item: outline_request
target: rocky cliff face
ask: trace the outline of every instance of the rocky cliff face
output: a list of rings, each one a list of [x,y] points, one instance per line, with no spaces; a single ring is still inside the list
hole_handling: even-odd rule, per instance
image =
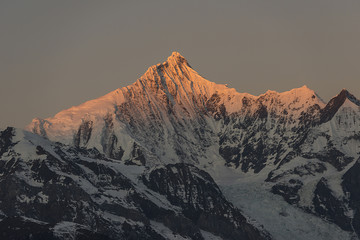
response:
[[[247,219],[229,202],[223,196],[220,190],[209,174],[204,171],[199,169],[192,165],[179,163],[177,164],[169,164],[165,166],[156,168],[143,176],[143,180],[146,186],[155,191],[163,195],[174,205],[181,207],[183,214],[198,226],[204,230],[212,232],[225,239],[258,239],[261,233],[249,223]],[[262,234],[262,237],[267,238],[271,236]]]
[[[311,212],[335,223],[345,230],[350,231],[359,231],[358,227],[354,227],[353,223],[358,216],[354,216],[357,208],[351,207],[350,202],[356,201],[356,194],[352,193],[354,187],[345,187],[350,184],[349,179],[350,172],[354,172],[360,152],[360,144],[358,136],[360,129],[360,117],[359,113],[360,107],[359,102],[349,93],[344,89],[340,94],[334,97],[320,112],[319,116],[319,121],[315,121],[304,136],[304,141],[291,154],[287,161],[280,165],[269,173],[267,180],[274,183],[273,192],[282,195],[286,201],[299,206],[307,211]]]
[[[122,162],[107,158],[95,149],[88,149],[66,146],[60,143],[53,143],[39,136],[11,128],[0,133],[2,155],[0,163],[0,228],[4,230],[1,234],[2,239],[175,239],[204,239],[204,237],[223,235],[228,239],[237,239],[238,235],[245,239],[271,239],[266,232],[251,225],[245,217],[225,199],[215,182],[207,173],[193,166],[185,165],[164,165],[165,169],[176,169],[180,171],[172,173],[172,179],[182,181],[182,173],[186,172],[186,179],[195,179],[196,189],[191,189],[187,192],[197,196],[192,209],[186,203],[189,199],[184,195],[174,195],[178,201],[172,201],[171,193],[166,194],[154,186],[161,186],[165,184],[162,178],[152,178],[158,174],[159,169],[148,172],[150,181],[146,177],[138,178],[144,169],[136,165],[126,165]],[[166,189],[174,187],[172,183]],[[192,214],[198,214],[197,218]]]
[[[179,53],[174,53],[163,63],[150,67],[147,72],[132,85],[114,91],[102,97],[63,111],[48,119],[35,119],[26,129],[53,142],[58,142],[76,149],[91,149],[105,158],[139,169],[156,169],[142,178],[147,187],[165,197],[172,204],[195,212],[195,217],[181,213],[193,224],[204,227],[204,221],[197,222],[200,217],[209,214],[203,209],[199,210],[191,201],[207,201],[190,197],[193,193],[202,190],[184,186],[190,181],[198,184],[202,177],[194,179],[184,178],[191,167],[182,168],[178,163],[190,164],[207,171],[216,176],[221,175],[216,167],[224,165],[239,173],[239,178],[258,176],[257,180],[264,184],[264,191],[270,191],[283,197],[285,201],[309,213],[336,224],[344,230],[356,233],[360,231],[357,211],[359,203],[355,191],[357,167],[356,162],[360,155],[360,102],[348,90],[343,90],[326,104],[314,92],[306,86],[281,93],[270,91],[258,96],[237,92],[233,89],[209,81],[200,76]],[[9,133],[3,131],[4,139],[0,141],[1,152],[6,152],[11,145],[6,137]],[[171,166],[178,169],[183,175],[172,177]],[[170,192],[165,190],[170,186],[185,192]],[[157,179],[162,188],[156,187],[151,179]],[[176,200],[180,193],[188,202]],[[211,194],[207,199],[210,203],[214,198]],[[215,233],[227,238],[220,230]],[[224,201],[219,204],[230,208]],[[169,180],[164,182],[158,175]],[[241,227],[242,220],[238,219],[238,223]]]

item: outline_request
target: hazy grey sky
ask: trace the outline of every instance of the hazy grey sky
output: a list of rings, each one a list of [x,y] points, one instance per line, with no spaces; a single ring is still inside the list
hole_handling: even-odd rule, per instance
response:
[[[146,71],[149,66],[166,60],[172,51],[179,51],[202,76],[217,83],[227,83],[239,91],[258,95],[268,90],[285,91],[305,84],[316,91],[326,101],[345,87],[360,99],[360,60],[360,0],[227,0],[135,1],[45,0],[41,1],[19,0],[0,0],[0,128],[8,125],[23,127],[35,117],[50,117],[61,110],[101,96],[117,88],[126,86],[132,83]]]

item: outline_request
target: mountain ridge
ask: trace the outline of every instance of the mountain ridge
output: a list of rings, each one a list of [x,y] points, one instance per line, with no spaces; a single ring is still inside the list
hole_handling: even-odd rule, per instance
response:
[[[0,227],[3,239],[45,239],[49,240],[78,239],[110,240],[121,239],[192,239],[196,240],[215,239],[257,239],[270,240],[271,236],[263,228],[253,226],[248,219],[223,196],[219,188],[209,174],[195,166],[186,164],[168,165],[162,166],[170,171],[161,174],[173,181],[173,186],[180,188],[182,184],[177,184],[176,179],[181,179],[185,182],[191,181],[197,188],[187,190],[187,196],[181,195],[181,191],[169,191],[165,193],[155,187],[164,183],[162,179],[153,179],[161,169],[148,169],[145,173],[143,167],[127,165],[121,162],[107,158],[94,149],[80,149],[49,141],[41,136],[19,129],[9,127],[0,133],[0,152]],[[188,209],[196,209],[196,215],[192,214]],[[185,176],[177,173],[186,172]],[[176,202],[171,201],[176,198]]]
[[[35,118],[32,123],[25,127],[28,130],[41,134],[39,129],[41,129],[40,125],[48,125],[49,121],[58,119],[62,117],[66,118],[70,118],[69,122],[74,121],[80,122],[80,119],[73,118],[75,114],[84,116],[88,113],[99,114],[105,115],[109,112],[113,112],[116,105],[118,105],[126,101],[125,97],[127,92],[129,96],[134,95],[134,90],[149,88],[157,90],[160,88],[160,85],[165,85],[167,98],[173,101],[179,87],[185,87],[181,84],[172,84],[173,81],[168,83],[158,82],[156,86],[148,85],[147,80],[153,81],[160,77],[164,72],[168,75],[180,73],[180,80],[188,80],[192,83],[197,80],[201,81],[200,85],[205,86],[204,88],[210,89],[208,94],[206,90],[199,87],[198,88],[196,93],[210,98],[215,92],[219,94],[224,93],[230,97],[236,99],[231,102],[228,101],[227,108],[229,112],[233,112],[238,111],[240,107],[234,107],[234,102],[236,103],[240,102],[244,97],[256,100],[268,95],[275,95],[282,96],[298,92],[304,92],[312,96],[318,97],[314,91],[305,86],[280,93],[275,91],[270,90],[258,96],[252,95],[248,93],[240,93],[232,88],[228,88],[224,85],[215,83],[204,79],[195,71],[191,68],[186,59],[177,52],[174,52],[164,63],[151,66],[136,82],[129,86],[117,89],[103,96],[96,99],[87,101],[77,106],[61,111],[53,117],[43,119]],[[191,70],[191,74],[189,74],[183,79],[182,74],[187,71],[179,71],[179,67],[187,70]],[[324,105],[323,101],[319,98],[318,104]],[[192,101],[187,95],[187,103]],[[171,75],[168,79],[172,80],[175,78]],[[191,90],[195,86],[191,85]],[[186,93],[191,91],[185,91]],[[149,99],[150,101],[154,99]]]
[[[111,110],[106,108],[102,109],[107,105],[118,104],[124,101],[123,92],[130,91],[130,87],[138,84],[144,87],[146,87],[142,80],[153,80],[154,75],[158,75],[157,70],[164,68],[166,66],[171,66],[172,68],[184,65],[192,69],[195,74],[202,78],[200,74],[193,70],[186,59],[178,52],[173,52],[168,58],[165,62],[154,65],[148,68],[148,69],[137,81],[130,85],[126,87],[119,88],[106,94],[105,95],[95,99],[87,101],[79,105],[71,107],[67,109],[61,111],[53,117],[43,119],[37,118],[34,119],[35,121],[40,120],[47,120],[55,117],[59,117],[66,112],[74,113],[83,107],[87,110],[96,110],[96,108],[90,109],[88,108],[92,105],[96,105],[96,103],[104,103],[97,107],[103,111]],[[234,88],[229,88],[223,84],[217,84],[206,79],[206,83],[217,86],[216,92],[225,89],[233,94],[238,95],[245,96],[254,99],[260,98],[267,95],[286,95],[290,93],[303,90],[307,90],[317,98],[319,98],[319,101],[324,108],[327,103],[326,103],[320,98],[316,92],[309,88],[305,85],[301,87],[282,92],[278,92],[273,90],[269,90],[259,95],[253,95],[249,93],[236,91]],[[330,99],[328,103],[333,99],[342,94],[342,92],[347,92],[348,99],[349,99],[356,104],[359,105],[360,101],[350,93],[347,90],[343,89],[339,94]],[[31,130],[31,123],[24,127],[28,130]],[[176,73],[179,73],[176,68]]]
[[[206,80],[191,67],[186,59],[175,52],[163,63],[152,66],[132,85],[118,89],[104,96],[75,107],[62,111],[51,118],[34,120],[26,129],[51,141],[61,143],[79,150],[92,149],[114,161],[118,161],[128,166],[151,169],[161,166],[175,166],[180,163],[193,165],[213,174],[214,178],[220,183],[227,177],[224,168],[232,169],[237,173],[239,186],[231,186],[248,190],[243,182],[252,186],[260,187],[266,197],[268,192],[281,196],[285,202],[302,210],[338,225],[342,230],[356,234],[360,233],[360,225],[353,226],[353,219],[360,222],[360,215],[349,213],[360,211],[360,205],[357,201],[357,193],[352,178],[356,182],[357,161],[360,156],[360,101],[345,89],[326,103],[312,90],[305,86],[280,93],[270,90],[258,96],[238,92],[232,88]],[[253,211],[256,220],[270,228],[270,233],[282,239],[260,212]],[[281,217],[275,219],[280,222],[292,217],[280,211]],[[228,185],[221,185],[228,193]],[[255,183],[247,181],[254,178]]]
[[[101,97],[70,108],[60,112],[53,117],[44,119],[35,118],[26,128],[26,129],[55,141],[82,146],[95,147],[106,154],[112,154],[119,155],[129,153],[132,146],[122,146],[120,150],[114,147],[116,141],[128,142],[128,138],[122,140],[118,133],[122,135],[129,135],[133,142],[139,142],[138,135],[134,130],[134,126],[141,128],[145,126],[158,129],[165,134],[174,134],[174,126],[180,122],[183,126],[187,125],[193,131],[197,131],[186,122],[196,122],[200,126],[206,125],[210,118],[228,120],[230,116],[238,116],[244,120],[253,118],[257,116],[261,118],[268,118],[269,114],[276,119],[280,118],[286,123],[283,127],[288,128],[297,127],[298,122],[311,122],[315,124],[322,123],[331,118],[335,113],[327,114],[326,105],[314,91],[305,86],[280,93],[270,90],[263,94],[256,96],[246,93],[238,93],[235,89],[209,81],[203,78],[194,70],[190,66],[187,60],[177,52],[173,52],[165,62],[150,67],[136,82],[129,86],[117,89]],[[208,138],[219,130],[216,121],[210,124],[210,130],[202,138]],[[158,125],[162,122],[167,122],[166,129]],[[187,139],[187,142],[200,142],[195,139]],[[90,136],[97,136],[101,135],[100,139],[94,139]],[[153,123],[154,119],[158,122],[155,127]],[[319,122],[313,119],[320,118]]]

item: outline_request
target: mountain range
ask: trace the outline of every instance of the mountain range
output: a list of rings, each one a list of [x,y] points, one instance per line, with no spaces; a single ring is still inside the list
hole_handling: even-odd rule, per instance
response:
[[[192,68],[186,59],[175,51],[164,63],[152,66],[132,85],[117,89],[100,98],[72,107],[46,119],[35,118],[24,130],[8,127],[0,132],[0,228],[4,239],[255,239],[357,239],[360,232],[360,145],[360,101],[345,89],[326,103],[312,90],[305,86],[280,93],[270,90],[259,96],[238,92],[232,88],[206,80]]]

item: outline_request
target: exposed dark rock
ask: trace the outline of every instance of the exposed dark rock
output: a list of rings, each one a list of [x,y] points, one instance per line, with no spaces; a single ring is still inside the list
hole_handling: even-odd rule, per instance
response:
[[[347,91],[348,90],[343,89],[338,95],[331,99],[325,107],[321,110],[320,123],[324,123],[327,122],[333,118],[333,117],[341,106],[342,106],[346,99],[348,99],[352,102],[359,106],[360,106],[360,101],[356,99],[357,98]]]
[[[74,146],[78,147],[82,146],[86,146],[91,136],[93,124],[93,121],[89,120],[83,120],[83,121],[79,127],[78,131],[74,137]]]
[[[17,144],[12,142],[12,137],[13,137],[15,133],[15,129],[11,127],[7,127],[5,130],[0,132],[0,157],[6,152],[10,149],[9,148],[15,144]]]
[[[167,227],[173,231],[178,233],[183,236],[188,236],[192,238],[190,239],[195,239],[202,240],[203,238],[198,227],[192,223],[192,221],[185,217],[174,212],[175,211],[167,210],[162,208],[145,198],[141,195],[136,193],[131,194],[131,199],[141,208],[144,213],[148,218],[156,221],[161,222]]]
[[[267,118],[268,114],[267,108],[263,105],[261,103],[258,109],[255,114],[255,117],[257,117],[261,119],[263,119]]]
[[[354,160],[354,158],[352,157],[346,156],[345,154],[334,148],[329,144],[331,146],[326,151],[310,154],[303,154],[302,157],[310,159],[312,158],[316,158],[324,162],[328,162],[329,163],[333,166],[339,171],[343,170],[346,166]]]
[[[143,152],[140,146],[134,142],[130,157],[130,159],[126,160],[125,164],[126,163],[128,165],[144,165],[146,164],[146,160]]]
[[[134,226],[125,221],[123,225],[122,226],[123,233],[122,235],[123,239],[130,240],[136,240],[140,239],[149,240],[165,240],[165,238],[156,232],[148,226],[145,226],[145,228],[141,228],[137,226]]]
[[[358,235],[360,234],[360,187],[359,189],[360,183],[360,164],[358,159],[355,164],[343,175],[343,180],[342,184],[344,191],[348,196],[349,199],[348,199],[350,207],[354,212],[352,223],[352,225]]]
[[[345,204],[347,203],[340,199],[336,198],[328,186],[326,179],[322,178],[318,183],[314,192],[314,196],[313,200],[315,212],[324,218],[335,223],[343,229],[347,231],[352,231],[351,222],[350,218],[346,214],[347,210]]]
[[[284,200],[291,204],[295,204],[299,202],[300,198],[300,197],[298,194],[299,189],[303,186],[302,182],[297,180],[291,179],[290,179],[288,183],[280,183],[273,186],[271,190],[274,193],[280,195],[284,198]]]
[[[318,173],[322,173],[326,171],[327,170],[326,166],[322,163],[315,163],[309,162],[309,163],[299,166],[298,166],[287,171],[281,172],[280,174],[276,174],[276,170],[271,171],[265,181],[270,182],[275,182],[281,179],[282,177],[290,175],[294,175],[302,177],[302,176],[313,175],[313,176],[317,174]]]
[[[26,220],[20,217],[8,217],[0,221],[0,239],[23,240],[34,240],[32,239],[41,240],[59,240],[61,238],[55,237],[54,233],[50,230],[51,226],[52,225],[45,223],[33,222],[29,220]]]
[[[143,177],[143,181],[149,188],[166,196],[171,203],[182,208],[184,215],[200,228],[221,236],[227,239],[268,239],[269,235],[263,235],[249,224],[244,216],[230,203],[225,199],[220,190],[209,174],[199,169],[192,165],[184,164],[170,164],[163,167],[154,169]]]

